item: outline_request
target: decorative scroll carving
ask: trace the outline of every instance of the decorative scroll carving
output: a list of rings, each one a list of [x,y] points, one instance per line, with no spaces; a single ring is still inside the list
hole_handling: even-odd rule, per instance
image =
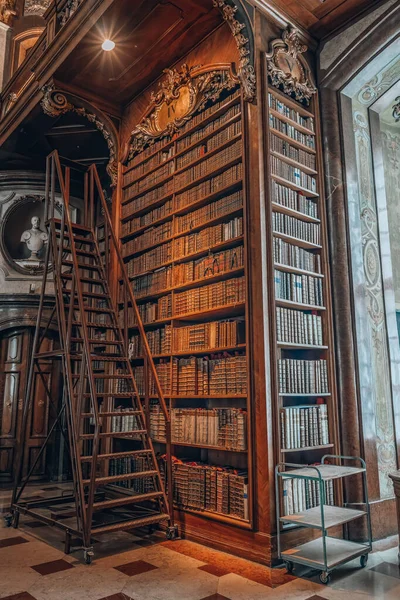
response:
[[[49,6],[52,0],[25,0],[24,5],[24,15],[37,15],[42,16],[45,12]]]
[[[117,150],[113,135],[105,123],[95,113],[89,112],[86,108],[74,105],[67,98],[64,92],[56,89],[52,83],[43,86],[42,91],[44,95],[41,102],[41,106],[46,114],[52,117],[56,117],[71,111],[85,118],[96,126],[103,136],[109,149],[110,159],[107,168],[107,172],[111,179],[111,185],[115,186],[117,182],[117,172],[118,168],[117,157]]]
[[[68,20],[69,20],[79,7],[82,4],[83,0],[69,0],[62,11],[60,12],[58,16],[61,26],[64,26]]]
[[[271,82],[275,87],[282,88],[285,93],[289,95],[293,95],[297,100],[306,102],[308,104],[313,94],[316,94],[316,88],[312,81],[311,73],[306,61],[302,55],[307,50],[307,46],[301,43],[298,34],[296,30],[289,27],[282,33],[282,39],[276,39],[271,42],[271,52],[266,54],[267,64],[267,69]]]
[[[395,99],[396,103],[397,104],[394,104],[392,108],[393,110],[392,114],[395,121],[395,122],[399,122],[400,120],[400,96],[399,96]]]
[[[243,98],[248,101],[253,101],[255,97],[256,85],[256,77],[254,68],[251,62],[251,56],[250,43],[248,38],[245,34],[246,25],[237,19],[237,7],[230,4],[225,0],[213,0],[213,5],[219,9],[222,13],[223,17],[229,26],[236,42],[239,54],[239,62],[238,75],[241,81],[243,88]]]
[[[144,118],[131,133],[128,151],[128,158],[141,151],[146,145],[154,143],[156,139],[173,134],[189,120],[195,112],[201,110],[208,101],[215,101],[224,90],[232,89],[238,85],[239,81],[238,77],[232,70],[231,65],[214,65],[210,67],[202,67],[198,66],[190,67],[184,63],[179,72],[174,69],[165,69],[166,77],[159,85],[159,90],[151,94],[151,103]]]
[[[0,0],[0,21],[7,25],[11,26],[14,18],[17,14],[16,7],[16,0]]]

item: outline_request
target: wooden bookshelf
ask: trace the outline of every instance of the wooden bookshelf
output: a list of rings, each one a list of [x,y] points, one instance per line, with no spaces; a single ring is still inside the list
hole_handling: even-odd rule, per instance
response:
[[[267,105],[265,119],[269,126],[265,138],[268,159],[269,191],[270,252],[269,277],[270,281],[269,294],[272,310],[271,327],[272,355],[275,366],[272,373],[276,439],[276,462],[316,463],[327,453],[338,454],[337,409],[332,338],[332,311],[329,284],[329,268],[321,153],[318,108],[318,98],[313,96],[310,107],[306,107],[266,82]],[[285,156],[275,150],[280,143]],[[293,228],[289,235],[287,229],[288,223]],[[299,157],[295,161],[291,156]]]
[[[200,463],[191,477],[204,467],[205,477],[217,477],[216,470],[207,469],[207,465],[222,468],[227,465],[235,470],[218,476],[218,485],[229,507],[224,510],[197,509],[183,494],[180,470],[190,468],[176,466],[174,487],[178,513],[188,512],[246,529],[252,526],[253,517],[251,407],[249,392],[248,297],[246,237],[246,196],[243,182],[245,165],[242,116],[244,104],[237,87],[192,116],[174,135],[162,138],[133,156],[123,169],[121,224],[121,248],[145,327],[154,350],[153,356],[173,422],[176,414],[183,418],[190,431],[185,442],[173,435],[173,453],[180,462]],[[144,362],[135,344],[136,324],[129,320],[127,335],[136,349],[131,359],[142,400],[150,406],[150,427],[153,432],[153,442],[161,454],[165,451],[165,443],[159,429],[163,425],[149,380],[145,382]],[[225,497],[224,487],[230,476],[243,482],[243,514],[233,505],[233,497]],[[235,449],[225,444],[215,442],[216,436],[235,431],[237,419],[246,442],[245,448]],[[223,336],[224,321],[235,339],[224,343],[218,340],[210,345],[189,342],[202,335]],[[235,388],[235,365],[241,365],[241,388]],[[121,322],[130,310],[119,297]],[[188,346],[178,350],[175,340],[183,335]],[[196,438],[213,435],[214,444]],[[214,369],[212,384],[207,369]],[[165,244],[167,257],[158,250]],[[125,439],[120,442],[128,445],[135,442]],[[205,381],[200,390],[200,377]]]

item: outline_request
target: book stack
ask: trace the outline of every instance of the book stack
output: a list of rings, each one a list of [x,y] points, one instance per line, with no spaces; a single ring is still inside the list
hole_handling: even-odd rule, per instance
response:
[[[189,256],[202,250],[207,249],[229,240],[234,239],[243,235],[243,217],[237,217],[225,223],[221,223],[201,230],[176,239],[175,241],[174,258],[178,259]]]
[[[227,99],[222,99],[221,101],[214,103],[205,109],[201,110],[188,121],[180,130],[181,137],[187,132],[191,130],[218,111],[225,103]],[[238,90],[233,93],[231,97],[232,101],[237,99],[239,103],[234,105],[239,107],[239,113],[240,111],[240,106],[239,102],[240,96],[240,90]],[[219,125],[223,123],[219,123]]]
[[[239,342],[239,338],[244,340],[244,322],[236,320],[223,320],[225,321],[207,322],[174,329],[173,348],[174,352],[181,352],[222,348],[236,346]],[[239,328],[241,325],[241,330],[239,336]]]
[[[275,156],[270,156],[272,173],[289,181],[311,192],[316,192],[317,183],[315,178],[307,174],[300,169],[286,163],[286,162]]]
[[[208,153],[229,141],[232,137],[239,135],[241,132],[241,121],[237,121],[228,127],[224,128],[218,133],[202,143],[202,144],[197,145],[192,149],[185,153],[177,157],[176,162],[177,169],[182,169],[196,160],[204,156]]]
[[[287,449],[298,449],[324,445],[329,444],[329,436],[327,404],[316,404],[318,405],[306,406],[286,407],[281,409],[280,413],[281,421],[281,440],[282,448]]]
[[[163,394],[167,396],[171,393],[171,364],[169,360],[163,359],[156,363],[155,366],[158,378]],[[149,393],[152,397],[157,395],[157,390],[155,382],[152,376],[150,374],[150,385]]]
[[[172,286],[173,276],[173,269],[170,265],[156,270],[154,272],[135,278],[132,284],[133,291],[136,298],[140,298],[146,296],[168,290]]]
[[[270,128],[273,130],[278,131],[282,133],[303,145],[311,149],[315,149],[315,136],[310,134],[306,134],[301,132],[294,126],[290,124],[283,121],[275,116],[271,113],[269,117]]]
[[[172,242],[170,242],[156,247],[147,252],[145,252],[127,263],[126,266],[128,276],[133,276],[140,275],[145,272],[150,270],[154,270],[162,266],[163,264],[172,260]]]
[[[205,311],[212,308],[245,302],[245,277],[239,277],[194,289],[174,294],[174,315],[182,315],[188,313]]]
[[[242,519],[248,519],[247,476],[247,472],[243,471],[239,472],[230,467],[219,467],[202,463],[185,463],[177,460],[174,464],[174,499],[177,505],[182,508],[197,510],[205,510],[233,516]]]
[[[109,462],[109,476],[122,475],[145,471],[151,468],[147,456],[141,457],[125,457],[110,459]],[[142,494],[154,491],[154,482],[152,477],[141,477],[136,479],[129,479],[115,482],[111,485],[115,485],[126,488],[137,494]]]
[[[182,216],[177,216],[175,221],[176,233],[183,233],[206,223],[207,221],[212,220],[243,208],[243,193],[241,189],[240,191],[236,192]]]
[[[273,94],[269,93],[268,98],[269,107],[279,113],[312,132],[314,132],[314,119],[311,117],[305,117],[301,115],[298,111],[287,106],[283,102],[276,98]]]
[[[150,435],[153,441],[166,442],[166,423],[164,414],[159,404],[152,404],[150,411]]]
[[[171,213],[173,209],[173,205],[172,200],[167,200],[164,204],[138,217],[129,220],[122,223],[121,228],[121,233],[123,237],[143,227],[150,225],[154,222],[167,216]]]
[[[283,394],[322,394],[329,393],[328,387],[327,370],[327,360],[307,360],[285,359],[278,360],[279,382],[279,391]]]
[[[314,218],[318,218],[317,203],[311,199],[308,198],[304,195],[283,185],[279,184],[275,181],[272,181],[272,195],[273,201],[281,205]]]
[[[143,175],[161,165],[174,156],[174,147],[172,144],[169,148],[163,149],[155,154],[150,158],[140,163],[138,166],[129,168],[128,169],[125,174],[124,183],[126,184],[130,184]],[[154,145],[151,147],[153,152],[155,152],[156,148]],[[141,158],[141,155],[138,156]]]
[[[129,161],[127,166],[129,170],[130,169],[143,161],[152,157],[157,153],[161,152],[162,153],[171,151],[164,147],[171,141],[171,137],[166,136],[162,138],[157,141],[154,141],[146,147],[139,153],[132,157],[132,156],[129,157]],[[156,163],[156,165],[145,166],[144,171],[149,170],[164,160],[160,156],[160,162]],[[173,156],[173,148],[171,152],[171,156]]]
[[[272,216],[274,233],[280,233],[318,245],[320,244],[320,225],[303,221],[285,214],[273,212]]]
[[[293,146],[279,137],[273,134],[270,134],[270,146],[272,151],[289,158],[311,169],[315,170],[315,155],[311,154],[306,151]]]
[[[235,104],[219,117],[216,118],[203,127],[195,130],[194,132],[177,141],[177,152],[181,152],[193,144],[201,140],[217,129],[219,128],[231,119],[240,114],[240,104]],[[193,124],[192,120],[188,123]],[[203,116],[204,112],[200,114]]]
[[[275,295],[276,299],[288,300],[293,302],[318,306],[323,306],[322,279],[308,275],[298,275],[293,273],[283,272],[275,269],[274,273]]]
[[[172,367],[173,371],[172,380],[172,386],[173,394],[177,396],[208,395],[216,396],[235,395],[245,395],[247,392],[247,367],[246,356],[239,353],[233,356],[228,353],[224,353],[223,355],[219,355],[215,358],[208,358],[204,357],[198,358],[193,357],[182,359],[173,358]]]
[[[139,211],[141,211],[149,207],[154,203],[160,201],[173,193],[173,180],[169,179],[166,183],[159,185],[159,186],[132,199],[132,191],[128,188],[123,190],[122,218],[128,217]]]
[[[173,272],[173,278],[174,286],[178,287],[188,283],[198,281],[240,268],[244,267],[244,247],[241,245],[227,250],[215,253],[210,252],[204,257],[192,261],[184,262],[174,265]]]
[[[149,331],[146,334],[147,339],[151,353],[155,355],[166,354],[171,354],[171,348],[172,334],[171,325],[167,325],[164,327]],[[144,355],[141,338],[139,334],[133,334],[129,341],[128,350],[130,359],[140,357]]]
[[[113,409],[116,412],[121,412],[121,416],[115,416],[111,417],[111,432],[132,432],[138,430],[142,428],[139,419],[135,415],[129,414],[123,414],[126,413],[132,412],[132,408],[124,408],[123,406],[119,406]]]
[[[123,256],[125,257],[131,254],[144,250],[149,247],[162,242],[166,240],[172,236],[172,222],[169,221],[157,227],[151,227],[144,232],[144,233],[123,245]]]
[[[321,502],[320,495],[320,488],[318,482],[310,480],[290,478],[284,478],[283,485],[284,516],[288,516],[319,506]],[[334,495],[333,480],[325,481],[325,505],[334,505]]]
[[[323,346],[322,318],[314,312],[306,312],[280,307],[276,307],[276,314],[277,340],[281,342],[306,345]]]
[[[150,174],[140,178],[129,184],[127,191],[130,196],[134,196],[155,185],[169,176],[174,172],[174,161],[169,161],[161,166],[157,169],[150,172]]]
[[[211,194],[216,193],[225,188],[242,180],[243,172],[242,162],[229,168],[223,172],[223,173],[210,178],[194,186],[189,189],[175,195],[176,205],[181,209],[190,205]]]
[[[273,247],[274,261],[281,264],[308,271],[317,273],[321,273],[321,258],[319,254],[315,254],[298,246],[286,242],[280,238],[275,237],[273,241]]]

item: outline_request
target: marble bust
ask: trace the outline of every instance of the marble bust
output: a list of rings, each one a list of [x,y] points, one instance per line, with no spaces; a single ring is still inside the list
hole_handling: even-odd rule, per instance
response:
[[[27,246],[31,253],[31,254],[28,260],[31,261],[39,261],[38,254],[48,240],[48,234],[40,229],[40,218],[34,215],[31,220],[32,228],[23,232],[20,241],[26,243]]]

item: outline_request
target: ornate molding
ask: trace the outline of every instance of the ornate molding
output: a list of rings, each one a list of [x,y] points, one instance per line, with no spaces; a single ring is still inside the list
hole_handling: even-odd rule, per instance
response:
[[[307,51],[307,46],[301,43],[297,29],[289,28],[282,33],[282,39],[278,38],[271,42],[271,51],[266,54],[267,68],[268,75],[273,86],[280,88],[287,94],[293,96],[298,100],[308,104],[313,94],[315,94],[316,90],[309,67],[305,59],[302,55]]]
[[[107,172],[111,179],[112,186],[117,185],[117,173],[118,169],[117,156],[117,145],[114,139],[114,136],[111,131],[98,115],[89,111],[85,107],[77,106],[68,100],[66,94],[62,91],[55,88],[54,84],[50,83],[42,87],[43,97],[41,103],[44,112],[49,116],[56,117],[71,111],[85,118],[92,123],[93,123],[103,136],[109,149],[110,159],[107,168]]]
[[[0,0],[0,22],[2,22],[6,25],[12,26],[14,18],[17,16],[16,5],[16,0]]]
[[[58,18],[60,22],[61,26],[64,26],[67,22],[73,15],[79,7],[82,4],[83,0],[68,0],[67,4],[65,6],[62,11],[58,14]]]
[[[238,49],[239,55],[239,64],[238,73],[243,89],[243,96],[245,100],[252,101],[255,99],[256,87],[256,77],[253,62],[253,53],[249,39],[246,35],[246,25],[237,19],[237,6],[233,6],[227,0],[213,0],[213,5],[221,11],[224,19],[230,27]]]
[[[37,15],[42,16],[45,12],[49,6],[52,0],[25,0],[24,7],[23,11],[24,15]]]
[[[126,154],[129,159],[135,154],[143,150],[146,145],[152,144],[158,139],[173,134],[191,118],[194,113],[202,109],[208,101],[216,101],[223,91],[235,88],[239,82],[238,76],[232,70],[231,65],[222,64],[205,67],[196,66],[190,67],[184,63],[179,71],[170,68],[165,70],[166,77],[159,85],[159,89],[151,94],[151,103],[146,112],[144,117],[131,133]]]
[[[395,100],[396,103],[394,104],[392,108],[393,110],[392,114],[395,121],[395,122],[399,122],[400,120],[400,96],[398,96]]]

